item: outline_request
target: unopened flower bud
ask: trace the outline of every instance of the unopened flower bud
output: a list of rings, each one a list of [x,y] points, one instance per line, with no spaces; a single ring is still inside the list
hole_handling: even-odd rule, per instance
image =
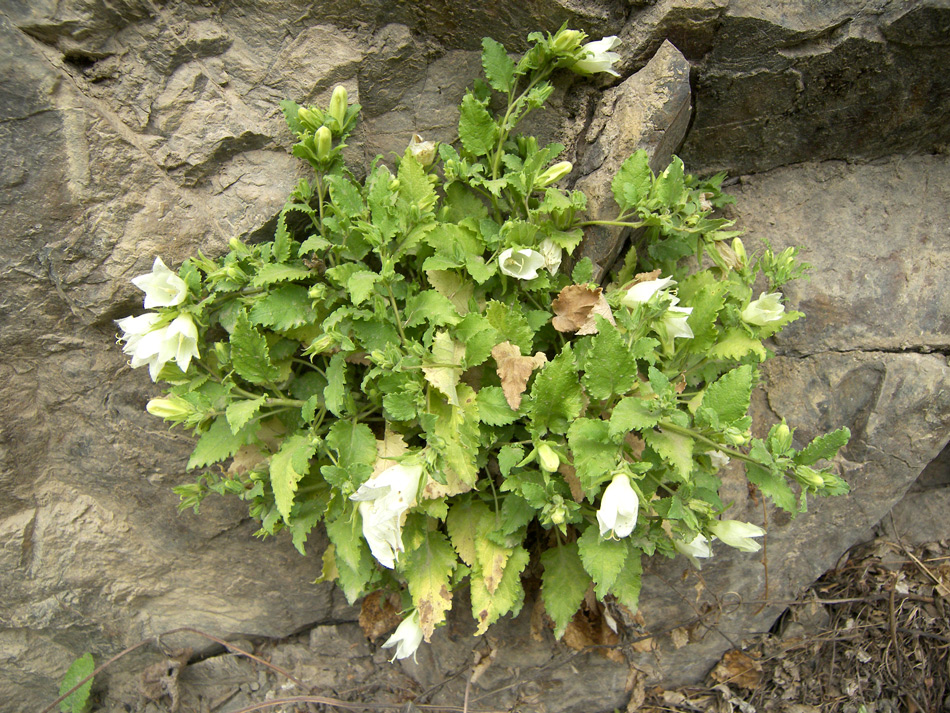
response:
[[[324,352],[331,348],[334,344],[334,338],[329,334],[325,333],[312,340],[306,351],[311,354],[319,354]]]
[[[179,396],[173,396],[168,398],[158,398],[152,399],[147,403],[146,408],[147,412],[154,416],[168,420],[177,421],[183,420],[192,414],[194,410],[190,404]]]
[[[747,254],[743,243],[740,238],[736,237],[732,242],[732,249],[743,266],[747,264],[748,260]]]
[[[815,488],[820,488],[825,485],[825,481],[820,472],[806,466],[797,466],[794,470],[795,479],[805,486]]]
[[[325,126],[321,126],[317,131],[315,136],[316,152],[317,158],[320,160],[325,160],[329,154],[332,144],[332,135],[330,129]]]
[[[230,357],[228,344],[221,342],[216,342],[214,345],[215,356],[219,363],[227,363]]]
[[[784,421],[772,429],[771,439],[773,443],[774,448],[777,453],[783,453],[791,447],[792,441],[792,433],[787,425]]]
[[[414,134],[411,139],[408,148],[409,152],[416,160],[421,165],[425,167],[429,166],[434,162],[436,155],[436,146],[434,142],[430,141],[426,141],[418,134]]]
[[[585,33],[575,30],[564,29],[557,33],[551,43],[551,49],[558,53],[569,54],[578,49],[586,37]]]
[[[546,443],[541,443],[537,449],[538,461],[542,469],[548,472],[556,472],[560,465],[560,459],[556,452]]]
[[[297,114],[299,120],[310,128],[311,130],[321,125],[322,119],[311,109],[304,107],[299,107]]]
[[[539,175],[535,183],[535,188],[541,188],[552,184],[565,177],[572,171],[573,167],[571,163],[567,161],[563,161],[549,167]]]
[[[348,96],[347,91],[343,85],[337,85],[333,91],[329,107],[329,115],[338,122],[341,131],[344,125],[346,115]]]

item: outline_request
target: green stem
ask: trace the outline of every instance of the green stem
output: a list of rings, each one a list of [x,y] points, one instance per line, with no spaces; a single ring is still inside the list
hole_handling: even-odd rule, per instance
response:
[[[732,458],[756,465],[762,465],[760,463],[746,454],[738,450],[721,445],[692,429],[679,426],[670,422],[662,421],[656,424],[662,429],[670,432],[689,437],[699,442],[710,446],[724,454]]]
[[[624,227],[635,228],[643,227],[646,222],[636,222],[616,220],[590,220],[576,223],[573,224],[572,228],[579,228],[589,226],[594,226],[598,225]]]
[[[407,346],[407,339],[403,328],[401,316],[398,308],[394,294],[389,283],[387,281],[386,286],[390,304],[394,312],[396,320],[396,324],[403,346]]]

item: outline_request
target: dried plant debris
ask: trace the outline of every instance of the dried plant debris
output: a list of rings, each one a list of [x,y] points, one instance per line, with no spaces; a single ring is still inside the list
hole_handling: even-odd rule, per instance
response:
[[[771,633],[743,643],[743,649],[727,651],[704,685],[671,690],[651,689],[637,710],[647,713],[666,711],[814,713],[931,713],[950,709],[950,542],[931,543],[914,548],[882,538],[856,547],[835,568],[827,573],[784,613]]]

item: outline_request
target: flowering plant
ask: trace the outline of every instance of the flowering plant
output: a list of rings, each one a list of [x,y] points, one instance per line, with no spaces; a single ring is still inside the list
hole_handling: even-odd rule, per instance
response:
[[[644,236],[606,286],[592,284],[593,265],[570,257],[584,236],[586,196],[557,185],[573,170],[559,146],[514,133],[523,118],[546,103],[554,70],[613,72],[615,37],[587,44],[584,33],[563,29],[554,35],[531,34],[532,47],[517,62],[494,40],[483,41],[485,79],[461,100],[458,147],[414,138],[392,170],[377,159],[362,182],[347,171],[340,152],[360,113],[338,86],[327,109],[281,103],[297,141],[292,152],[315,169],[312,179],[301,179],[279,215],[273,239],[252,246],[234,239],[226,256],[188,258],[175,275],[157,258],[151,273],[135,279],[151,312],[119,321],[126,354],[169,387],[147,410],[200,435],[187,467],[200,473],[195,482],[177,488],[184,507],[197,508],[210,491],[246,500],[263,536],[287,530],[303,555],[312,530],[322,523],[330,542],[322,552],[323,579],[336,581],[350,601],[381,588],[402,593],[407,617],[387,644],[403,659],[444,622],[456,590],[467,582],[478,633],[522,606],[524,569],[540,570],[542,601],[560,637],[591,587],[596,597],[636,609],[643,556],[709,558],[714,540],[752,552],[761,529],[719,517],[729,508],[719,498],[719,468],[731,459],[744,462],[748,478],[779,507],[792,512],[804,507],[806,493],[843,494],[848,486],[819,461],[830,459],[848,440],[846,428],[818,438],[799,451],[784,421],[762,439],[752,437],[747,412],[766,338],[801,315],[782,306],[780,286],[802,273],[793,249],[750,257],[728,222],[711,214],[730,199],[720,191],[721,175],[703,181],[685,174],[679,158],[655,176],[643,151],[628,158],[611,184],[619,212],[611,224],[643,229]],[[752,301],[755,280],[767,282],[769,292]]]

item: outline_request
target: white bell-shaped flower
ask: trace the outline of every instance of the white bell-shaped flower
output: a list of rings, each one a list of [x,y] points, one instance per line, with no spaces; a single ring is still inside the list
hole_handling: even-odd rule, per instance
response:
[[[621,300],[621,303],[629,308],[633,309],[639,305],[647,303],[654,295],[667,288],[677,284],[671,277],[666,277],[637,283],[630,288]]]
[[[761,549],[761,544],[752,539],[765,535],[765,531],[761,528],[750,523],[734,520],[716,520],[709,525],[709,531],[726,544],[742,551],[755,552]]]
[[[393,569],[399,552],[404,550],[401,535],[402,520],[407,510],[415,504],[423,469],[422,465],[407,465],[395,464],[364,483],[349,499],[359,502],[359,510],[362,520],[362,531],[373,555],[383,566]]]
[[[600,508],[596,514],[601,536],[605,537],[622,538],[628,536],[636,526],[639,506],[639,499],[630,482],[629,476],[623,473],[617,473],[603,492]]]
[[[506,275],[519,279],[530,280],[537,278],[539,269],[545,266],[546,260],[542,254],[534,250],[508,248],[499,254],[498,261],[501,272]]]
[[[587,52],[587,56],[573,65],[570,69],[581,74],[590,74],[602,72],[618,77],[621,75],[613,69],[613,65],[621,59],[620,55],[611,51],[620,45],[620,39],[616,36],[608,36],[596,41],[588,42],[581,48]]]
[[[136,277],[131,280],[133,284],[145,293],[144,308],[177,306],[184,301],[188,293],[187,285],[182,279],[166,267],[161,258],[156,257],[151,272]]]
[[[395,653],[391,660],[408,658],[411,654],[415,660],[416,652],[423,639],[423,631],[420,624],[419,612],[416,610],[401,622],[393,634],[382,646],[382,648],[395,648]]]
[[[678,540],[673,541],[674,547],[677,551],[688,558],[696,569],[702,569],[698,559],[712,557],[713,554],[710,542],[704,535],[698,534],[695,538],[688,543]]]
[[[757,300],[753,301],[741,311],[740,316],[743,321],[756,326],[762,326],[782,319],[785,308],[781,301],[782,296],[781,292],[769,293],[762,292]]]

